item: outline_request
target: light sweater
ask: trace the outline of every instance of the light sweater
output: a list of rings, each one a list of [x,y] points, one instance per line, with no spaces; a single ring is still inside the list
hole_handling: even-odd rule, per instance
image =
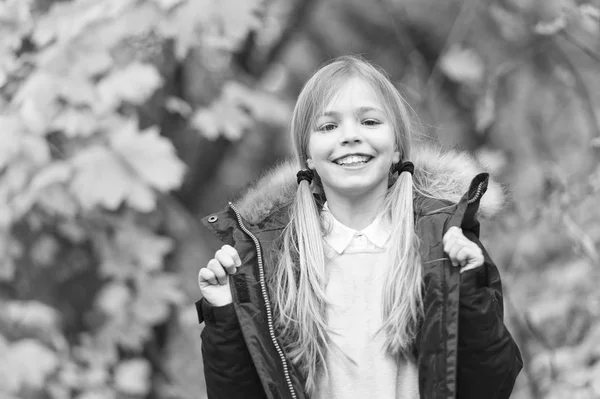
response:
[[[413,358],[395,357],[385,351],[383,334],[375,334],[382,324],[382,291],[386,270],[391,226],[387,218],[377,217],[371,224],[361,231],[354,230],[344,225],[332,216],[326,203],[321,215],[330,232],[324,238],[328,284],[326,288],[326,293],[331,303],[327,310],[327,322],[332,331],[330,335],[331,351],[325,356],[330,378],[321,375],[317,383],[316,399],[363,399],[367,398],[388,399],[418,399],[418,372]]]

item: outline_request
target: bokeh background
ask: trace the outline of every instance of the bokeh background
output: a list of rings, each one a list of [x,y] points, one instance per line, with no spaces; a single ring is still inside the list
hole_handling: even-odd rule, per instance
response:
[[[199,218],[222,207],[264,171],[291,154],[287,126],[294,101],[304,81],[326,60],[347,53],[358,54],[382,66],[418,113],[421,135],[437,139],[445,148],[474,152],[507,188],[511,198],[503,216],[482,226],[483,241],[501,270],[505,289],[505,318],[522,350],[525,364],[512,397],[519,399],[564,398],[600,398],[600,226],[598,150],[600,146],[600,1],[577,0],[1,0],[0,15],[0,398],[104,399],[121,398],[205,398],[199,332],[193,302],[200,297],[195,275],[220,245],[200,225]]]

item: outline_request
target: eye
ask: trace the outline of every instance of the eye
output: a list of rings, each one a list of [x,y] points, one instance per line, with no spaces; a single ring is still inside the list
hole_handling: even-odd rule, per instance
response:
[[[380,125],[381,123],[380,121],[373,119],[367,119],[362,121],[363,124],[369,126],[373,126]]]
[[[320,126],[319,126],[317,130],[322,131],[330,131],[336,128],[336,125],[332,123],[325,123]]]

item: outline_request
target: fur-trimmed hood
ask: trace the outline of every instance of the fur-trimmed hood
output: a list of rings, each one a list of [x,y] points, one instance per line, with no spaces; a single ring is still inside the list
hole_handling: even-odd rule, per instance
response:
[[[467,153],[452,150],[446,151],[432,147],[423,147],[413,150],[412,161],[415,166],[415,178],[424,183],[424,190],[437,198],[457,203],[466,192],[472,179],[478,174],[484,172],[490,172],[486,166]],[[296,193],[297,187],[296,174],[299,168],[295,161],[290,160],[280,164],[267,172],[252,185],[235,203],[241,215],[249,222],[255,224],[263,220],[274,211],[291,204]],[[499,183],[490,178],[486,193],[481,199],[479,211],[479,215],[484,218],[491,218],[500,212],[506,200],[504,190]]]

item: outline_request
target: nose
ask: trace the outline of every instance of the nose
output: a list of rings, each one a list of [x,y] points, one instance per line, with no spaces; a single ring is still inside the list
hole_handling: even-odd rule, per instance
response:
[[[359,132],[359,128],[353,123],[348,123],[341,127],[341,135],[340,140],[343,145],[354,144],[360,143],[362,140]]]

